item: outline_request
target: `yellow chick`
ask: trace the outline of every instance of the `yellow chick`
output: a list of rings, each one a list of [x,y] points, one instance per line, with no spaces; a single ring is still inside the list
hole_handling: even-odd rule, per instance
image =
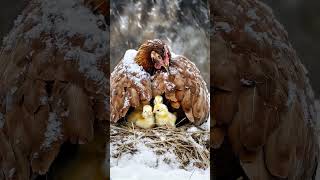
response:
[[[153,112],[155,113],[156,124],[159,126],[163,126],[166,125],[171,127],[175,127],[176,117],[174,114],[169,112],[167,106],[165,104],[161,104],[155,104]]]
[[[142,113],[142,109],[140,110],[141,109],[136,109],[128,115],[127,119],[131,126],[131,123],[135,124],[138,119],[143,119]]]
[[[149,105],[144,105],[143,108],[142,113],[138,111],[135,111],[128,116],[128,121],[131,122],[132,122],[137,126],[144,129],[148,129],[154,127],[155,125],[155,121],[154,116],[152,111],[152,107]]]
[[[154,100],[154,105],[158,104],[162,104],[163,102],[163,97],[159,95],[155,97]]]

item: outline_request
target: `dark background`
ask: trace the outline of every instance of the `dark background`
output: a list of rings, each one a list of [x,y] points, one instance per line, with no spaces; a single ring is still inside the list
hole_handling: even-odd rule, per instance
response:
[[[22,11],[24,7],[27,3],[27,0],[1,0],[0,11],[0,38],[1,42],[0,44],[2,44],[2,40],[5,35],[9,32],[12,27],[14,23],[14,21],[17,17]]]
[[[277,18],[285,27],[289,34],[289,39],[297,51],[301,60],[309,71],[309,76],[316,95],[319,99],[320,91],[320,81],[317,79],[320,75],[320,60],[317,59],[320,57],[320,35],[319,37],[320,29],[320,0],[261,0],[272,7],[274,13]],[[21,12],[27,0],[3,0],[0,9],[0,35],[1,43],[3,37],[9,32],[17,15]],[[183,0],[184,4],[184,10],[187,8],[191,17],[201,21],[202,16],[194,16],[194,14],[198,14],[199,8],[194,8],[192,5],[192,0]],[[154,0],[153,3],[161,3],[166,1],[160,0]],[[187,16],[186,20],[190,17]]]
[[[278,20],[282,23],[289,34],[289,38],[294,47],[298,53],[301,60],[306,67],[309,72],[309,77],[316,96],[318,99],[320,94],[320,80],[317,79],[320,77],[320,42],[320,1],[318,0],[261,0],[272,7],[274,13]]]

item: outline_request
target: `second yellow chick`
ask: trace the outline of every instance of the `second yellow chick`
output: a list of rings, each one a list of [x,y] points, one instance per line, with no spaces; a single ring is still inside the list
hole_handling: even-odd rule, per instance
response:
[[[163,97],[159,95],[155,97],[154,100],[154,105],[158,104],[162,104],[163,102]]]
[[[155,114],[156,123],[158,126],[162,126],[166,125],[170,127],[175,127],[175,123],[177,118],[176,117],[173,113],[169,112],[169,111],[166,105],[164,104],[159,103],[154,105],[154,109],[153,111]]]
[[[153,114],[152,107],[149,105],[144,105],[141,114],[141,111],[135,111],[131,113],[128,117],[128,121],[133,123],[137,126],[144,129],[148,129],[154,127],[155,125],[155,119]]]

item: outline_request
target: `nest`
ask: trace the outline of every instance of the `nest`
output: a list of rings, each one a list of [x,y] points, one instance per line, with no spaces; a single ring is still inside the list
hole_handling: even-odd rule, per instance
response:
[[[209,131],[193,125],[188,124],[178,128],[158,127],[150,129],[142,129],[135,127],[131,125],[127,126],[123,125],[119,126],[111,125],[110,137],[111,143],[115,147],[115,151],[111,152],[112,158],[120,158],[124,155],[129,153],[134,155],[138,150],[138,142],[142,142],[147,147],[151,149],[154,153],[158,155],[162,155],[168,152],[173,152],[179,162],[178,163],[182,169],[187,169],[188,165],[202,169],[206,169],[210,166],[209,153]],[[164,163],[170,164],[169,159],[164,159]]]

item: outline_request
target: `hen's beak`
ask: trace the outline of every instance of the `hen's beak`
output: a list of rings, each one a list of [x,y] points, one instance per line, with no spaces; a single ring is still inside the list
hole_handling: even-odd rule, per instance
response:
[[[165,70],[170,74],[169,67],[170,66],[164,65]]]

